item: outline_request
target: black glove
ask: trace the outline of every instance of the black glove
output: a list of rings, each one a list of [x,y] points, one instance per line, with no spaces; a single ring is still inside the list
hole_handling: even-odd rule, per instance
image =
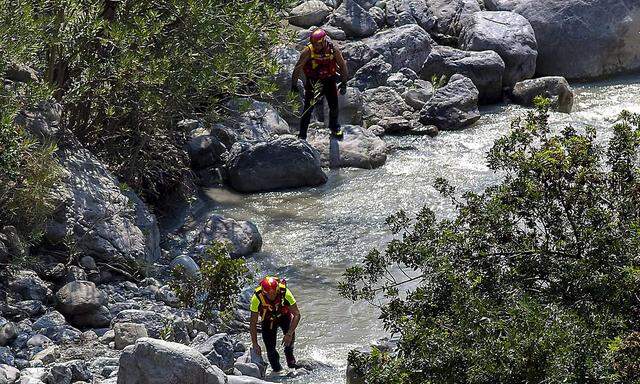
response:
[[[339,86],[339,91],[341,95],[345,95],[347,90],[347,86],[346,82],[342,82]]]

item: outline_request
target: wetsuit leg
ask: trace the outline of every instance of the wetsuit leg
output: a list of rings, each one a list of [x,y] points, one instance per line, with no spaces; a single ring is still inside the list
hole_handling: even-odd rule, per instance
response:
[[[330,78],[323,81],[323,92],[326,98],[329,108],[329,127],[332,132],[336,132],[339,128],[338,119],[339,115],[338,94],[337,86],[335,78]]]
[[[285,346],[284,351],[288,367],[291,368],[296,368],[296,360],[294,356],[295,332],[294,333],[292,338],[292,342],[290,346]],[[281,316],[280,318],[279,325],[283,332],[283,335],[287,333],[290,327],[292,316]]]
[[[264,343],[266,348],[267,354],[268,359],[271,366],[274,371],[279,371],[283,369],[280,363],[279,356],[276,348],[277,342],[277,334],[278,328],[275,324],[271,328],[269,322],[262,322],[262,335]]]
[[[313,110],[313,103],[312,105],[313,97],[313,86],[310,80],[307,79],[305,82],[304,101],[303,111],[300,122],[300,128],[299,132],[298,137],[306,141],[308,128]]]

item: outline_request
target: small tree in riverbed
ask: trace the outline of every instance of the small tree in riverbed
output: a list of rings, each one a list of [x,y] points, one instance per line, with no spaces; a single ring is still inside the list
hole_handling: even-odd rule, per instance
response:
[[[202,319],[209,320],[215,311],[227,313],[234,308],[241,290],[251,279],[251,275],[243,259],[234,259],[230,257],[226,245],[219,242],[215,242],[205,250],[205,254],[200,263],[200,272],[198,276],[191,276],[187,274],[183,266],[176,266],[172,272],[173,278],[169,284],[171,288],[176,294],[181,303],[186,307],[197,308]]]
[[[640,141],[640,116],[622,112],[607,146],[596,143],[596,130],[589,128],[582,134],[569,126],[558,134],[551,133],[547,121],[547,103],[540,99],[537,110],[514,122],[510,133],[496,142],[487,157],[491,169],[504,175],[503,181],[479,194],[468,192],[460,195],[442,178],[436,182],[437,189],[454,204],[457,213],[452,219],[437,219],[433,211],[426,207],[414,217],[401,211],[387,220],[393,232],[402,236],[388,243],[385,253],[373,249],[360,265],[347,269],[340,291],[345,297],[375,301],[382,296],[381,317],[387,330],[401,336],[397,358],[366,358],[353,353],[351,359],[365,374],[367,383],[599,383],[636,382],[640,376],[638,338],[640,311],[640,171],[638,164]],[[395,266],[406,272],[407,279],[399,281],[389,272]],[[403,282],[418,284],[413,290],[401,291]]]

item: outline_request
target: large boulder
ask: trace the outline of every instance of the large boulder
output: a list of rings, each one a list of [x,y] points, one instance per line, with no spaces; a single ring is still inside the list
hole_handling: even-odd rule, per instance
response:
[[[397,27],[409,24],[416,24],[423,28],[426,31],[430,31],[435,27],[436,19],[432,11],[429,7],[427,2],[423,0],[389,0],[386,4],[386,24],[392,27]]]
[[[640,69],[640,2],[633,0],[490,0],[486,8],[515,11],[525,17],[533,27],[538,45],[538,56],[535,74],[542,76],[562,76],[568,79],[586,79],[600,77],[612,74]]]
[[[380,119],[399,116],[403,116],[404,112],[413,110],[396,91],[389,87],[379,87],[377,88],[368,90],[363,93],[364,105],[364,120],[370,125],[377,124]]]
[[[74,281],[65,285],[55,294],[58,301],[58,307],[61,313],[68,316],[87,313],[95,311],[107,303],[107,296],[97,288],[93,282],[85,281]]]
[[[45,302],[54,295],[48,286],[34,271],[22,270],[9,278],[9,291],[23,300],[37,300],[43,302]]]
[[[526,106],[533,106],[535,97],[538,96],[543,96],[551,100],[551,107],[559,112],[570,113],[572,109],[574,96],[573,92],[567,81],[562,77],[541,77],[516,83],[513,89],[511,97],[514,102]]]
[[[79,330],[69,325],[62,314],[56,311],[52,311],[40,317],[32,326],[33,331],[44,336],[57,343],[75,341],[79,340],[82,334]]]
[[[426,31],[418,25],[412,24],[402,26],[382,31],[371,37],[362,41],[371,48],[381,54],[385,61],[392,65],[392,71],[397,71],[403,68],[409,68],[418,73],[435,43]]]
[[[437,89],[434,95],[427,103],[420,112],[420,122],[425,125],[434,125],[441,130],[456,130],[464,128],[474,123],[480,118],[480,114],[478,110],[478,97],[479,93],[473,82],[468,78],[457,74],[452,76],[447,85],[441,88]]]
[[[138,340],[136,344],[125,348],[119,360],[118,384],[227,384],[226,375],[218,368],[214,366],[201,354],[194,349],[184,345],[150,338],[143,338]]]
[[[111,324],[111,328],[115,328],[116,324],[123,323],[131,323],[143,325],[147,330],[149,336],[155,338],[160,338],[162,332],[165,328],[167,324],[172,323],[172,319],[158,312],[154,311],[127,309],[129,310],[124,310],[116,314],[113,318]]]
[[[200,253],[204,252],[206,247],[214,241],[226,243],[230,246],[230,255],[235,257],[246,256],[252,253],[259,252],[262,246],[262,238],[255,224],[249,221],[239,221],[229,218],[225,218],[219,215],[214,214],[207,219],[201,231],[195,238],[195,250]]]
[[[505,65],[501,57],[493,51],[482,51],[478,52],[466,51],[444,46],[437,46],[432,50],[424,64],[420,74],[423,79],[429,80],[434,76],[445,76],[450,77],[455,74],[460,74],[465,76],[472,80],[479,92],[479,101],[484,104],[488,104],[502,100],[502,90],[503,74],[505,69]]]
[[[135,344],[136,341],[141,338],[148,337],[147,329],[144,324],[126,323],[116,323],[113,329],[115,338],[114,340],[115,344],[115,348],[119,350],[123,349],[128,346]]]
[[[427,3],[431,12],[435,18],[435,25],[432,31],[444,35],[457,37],[470,16],[477,12],[482,11],[478,0],[429,0]]]
[[[388,63],[381,57],[376,57],[356,71],[352,78],[348,81],[348,85],[361,91],[386,85],[387,80],[392,71],[392,65]]]
[[[379,52],[370,47],[362,41],[353,41],[345,44],[341,47],[341,51],[344,58],[347,63],[348,71],[352,74],[356,73],[359,69],[377,57],[383,56]]]
[[[104,306],[100,306],[100,307],[92,311],[84,313],[73,315],[69,317],[69,322],[75,326],[79,327],[83,327],[98,328],[108,327],[112,319],[109,309]]]
[[[348,37],[355,37],[360,38],[373,35],[378,29],[376,21],[365,9],[360,6],[356,0],[344,0],[342,4],[337,8],[331,17],[329,23],[330,24],[344,31]]]
[[[516,82],[533,77],[535,73],[537,54],[537,44],[534,31],[527,19],[516,13],[503,11],[496,12],[490,11],[482,11],[472,15],[463,29],[459,37],[461,49],[479,51],[492,50],[499,54],[505,65],[503,80],[503,85],[512,87]]]
[[[312,145],[320,152],[323,165],[335,168],[353,167],[357,168],[372,169],[382,166],[386,161],[387,146],[381,139],[360,126],[344,125],[342,129],[344,133],[344,138],[340,141],[329,137],[329,133],[326,129],[314,130],[310,130],[309,143]]]
[[[156,219],[143,202],[135,193],[119,182],[95,156],[85,149],[76,145],[58,151],[60,162],[64,169],[63,182],[58,185],[54,194],[58,208],[47,225],[45,234],[48,241],[54,244],[63,244],[70,240],[79,252],[107,262],[116,259],[151,263],[159,259],[160,255],[159,241],[160,237]]]
[[[241,192],[249,192],[270,191],[280,189],[322,185],[328,180],[326,174],[322,171],[317,152],[304,141],[289,137],[281,137],[264,142],[252,143],[245,142],[237,143],[232,147],[227,164],[230,184],[235,189]]]
[[[331,8],[319,0],[310,0],[302,3],[292,9],[288,19],[290,24],[305,28],[309,27],[322,25],[327,17],[331,12]]]
[[[200,333],[192,342],[191,346],[208,359],[213,364],[226,371],[234,367],[234,342],[228,334],[222,333],[205,338],[205,334]]]
[[[228,103],[228,107],[231,113],[230,118],[224,123],[236,130],[238,140],[266,140],[276,135],[285,134],[290,133],[290,128],[287,122],[279,114],[271,104],[250,99],[235,99]]]

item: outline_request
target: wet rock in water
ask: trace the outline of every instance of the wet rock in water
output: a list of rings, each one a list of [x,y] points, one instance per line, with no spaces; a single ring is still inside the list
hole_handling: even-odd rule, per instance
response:
[[[473,51],[485,51],[490,50],[495,52],[502,58],[505,66],[502,85],[510,87],[519,81],[533,77],[536,67],[536,60],[538,55],[536,37],[533,29],[527,19],[517,13],[509,12],[503,12],[482,11],[474,14],[469,19],[460,36],[460,45],[462,49]]]
[[[413,24],[385,30],[371,37],[364,39],[363,42],[371,48],[381,54],[385,61],[392,65],[392,71],[397,71],[403,68],[409,68],[415,72],[419,72],[430,51],[435,44],[433,40],[425,30],[417,25]]]
[[[262,238],[255,224],[249,221],[239,221],[229,218],[225,218],[219,215],[211,215],[206,221],[201,231],[196,237],[194,250],[198,253],[204,253],[209,245],[214,241],[222,242],[231,245],[230,255],[236,257],[245,256],[255,252],[259,252],[262,246]]]
[[[501,57],[493,51],[466,51],[444,46],[438,46],[433,49],[429,55],[423,66],[420,74],[423,79],[427,80],[431,80],[433,76],[445,76],[450,77],[457,73],[467,77],[473,81],[479,92],[479,103],[488,104],[502,100],[502,87],[505,64]]]
[[[550,0],[489,0],[486,7],[491,10],[506,10],[515,12],[525,17],[533,27],[538,45],[538,55],[536,74],[540,76],[562,76],[568,79],[590,79],[617,73],[632,71],[640,69],[640,40],[637,36],[640,32],[640,3],[634,0],[566,0],[562,1]]]
[[[378,26],[375,20],[365,9],[360,6],[356,0],[344,0],[340,6],[336,9],[330,18],[329,24],[341,29],[346,33],[347,37],[356,37],[360,38],[370,36],[377,32]]]
[[[302,3],[292,9],[289,16],[288,20],[290,24],[304,28],[322,25],[327,17],[331,12],[331,8],[319,0],[310,0]]]
[[[126,346],[133,345],[139,339],[144,337],[148,337],[147,329],[143,324],[127,323],[119,323],[114,325],[114,330],[115,348],[120,350],[125,348]]]
[[[138,340],[136,344],[125,348],[119,360],[118,384],[136,384],[140,383],[171,384],[179,383],[184,384],[223,384],[227,382],[226,376],[218,367],[214,366],[200,353],[194,349],[181,344],[148,338],[143,338]]]
[[[551,76],[528,80],[516,83],[512,91],[511,98],[515,103],[526,106],[533,106],[535,97],[539,95],[551,99],[551,108],[559,112],[570,113],[573,106],[574,93],[564,77]]]
[[[386,162],[386,143],[369,131],[359,126],[345,125],[342,128],[345,137],[339,141],[334,138],[330,138],[329,129],[310,129],[310,134],[309,143],[312,145],[320,152],[323,165],[325,166],[339,168],[349,167],[371,169],[381,166]]]
[[[434,125],[441,130],[455,130],[462,129],[474,123],[481,118],[478,109],[478,90],[470,79],[461,75],[456,75],[452,76],[447,85],[441,88],[437,89],[434,95],[427,103],[420,112],[420,122],[425,125]]]
[[[53,294],[47,283],[46,283],[33,271],[22,270],[9,278],[9,291],[15,294],[23,300],[37,300],[43,302],[47,302],[53,295]]]
[[[260,379],[258,378],[247,376],[239,376],[229,375],[228,378],[228,384],[265,384],[272,383]]]
[[[181,266],[187,275],[191,277],[195,277],[200,274],[200,270],[198,264],[191,257],[187,255],[181,255],[174,258],[170,265],[170,268],[173,269],[178,266]]]
[[[384,59],[380,57],[376,57],[356,71],[352,78],[348,81],[348,85],[362,91],[375,88],[386,85],[388,77],[391,75],[392,65],[384,61]]]
[[[155,216],[150,212],[144,202],[132,191],[122,185],[94,155],[76,143],[58,151],[58,157],[64,169],[62,182],[56,187],[54,193],[57,209],[52,218],[47,224],[45,236],[50,244],[64,244],[70,234],[72,240],[79,251],[86,255],[108,262],[118,258],[133,261],[153,262],[159,259],[160,255],[159,241],[160,237]]]
[[[12,366],[5,364],[0,364],[0,382],[8,384],[13,384],[18,383],[20,375],[20,371],[16,368]]]
[[[241,192],[250,192],[271,191],[281,189],[323,185],[327,180],[327,176],[322,170],[317,152],[304,141],[289,137],[281,137],[264,142],[252,143],[244,142],[235,144],[231,150],[227,164],[230,184],[235,189]]]
[[[394,27],[411,24],[416,24],[423,28],[426,31],[430,31],[435,27],[436,19],[427,2],[422,0],[389,0],[386,4],[386,22],[389,26]]]
[[[85,281],[73,281],[65,285],[55,294],[58,301],[58,308],[62,314],[69,316],[92,312],[98,309],[107,303],[107,296],[97,288],[93,282]]]

